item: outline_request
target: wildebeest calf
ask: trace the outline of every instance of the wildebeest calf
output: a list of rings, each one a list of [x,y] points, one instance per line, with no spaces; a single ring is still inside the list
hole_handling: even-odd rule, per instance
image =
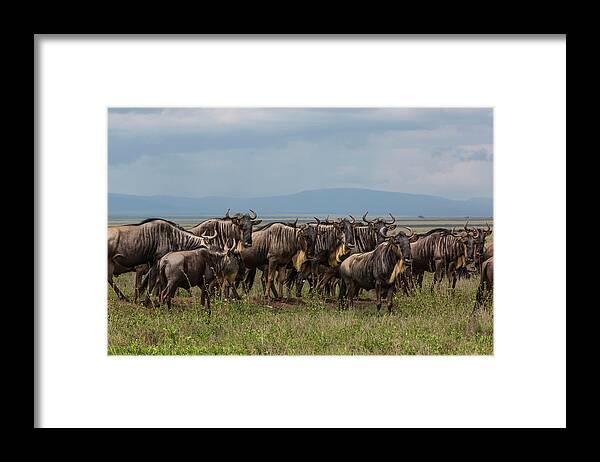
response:
[[[210,288],[213,283],[221,278],[232,285],[236,297],[235,287],[231,284],[237,274],[239,257],[238,252],[235,248],[222,251],[203,249],[187,251],[171,252],[160,259],[158,267],[160,292],[159,300],[160,304],[166,302],[168,307],[171,308],[171,301],[176,291],[180,287],[190,291],[192,287],[199,287],[201,291],[201,302],[206,308],[210,315]]]

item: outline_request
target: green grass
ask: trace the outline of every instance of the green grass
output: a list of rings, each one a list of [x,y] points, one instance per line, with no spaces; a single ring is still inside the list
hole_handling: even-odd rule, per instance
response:
[[[379,313],[373,301],[364,301],[347,311],[338,311],[335,301],[327,302],[319,296],[305,296],[303,303],[264,303],[259,295],[260,283],[258,276],[251,295],[241,301],[227,302],[214,299],[210,317],[199,303],[199,290],[194,288],[192,296],[180,290],[170,311],[166,306],[153,308],[120,301],[109,287],[108,296],[108,355],[115,355],[488,355],[493,354],[493,319],[491,307],[471,318],[478,279],[458,280],[455,297],[451,297],[446,293],[444,281],[440,294],[432,295],[428,291],[431,275],[426,275],[423,292],[407,297],[400,293],[396,295],[394,312],[389,316],[385,303]],[[130,273],[117,277],[116,282],[129,297],[133,292],[134,275]],[[362,293],[361,298],[375,296],[371,293]]]

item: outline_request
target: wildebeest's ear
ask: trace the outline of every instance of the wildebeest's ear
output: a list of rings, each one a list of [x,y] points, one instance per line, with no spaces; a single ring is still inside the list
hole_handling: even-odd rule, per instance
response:
[[[263,220],[261,219],[257,219],[259,220],[252,220],[252,225],[255,225],[253,226],[260,224]]]

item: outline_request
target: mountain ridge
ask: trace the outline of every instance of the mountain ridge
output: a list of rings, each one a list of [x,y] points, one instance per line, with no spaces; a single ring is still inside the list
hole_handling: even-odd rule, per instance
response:
[[[491,217],[493,213],[493,198],[473,198],[462,200],[450,199],[433,195],[383,191],[358,188],[331,188],[310,190],[289,194],[248,198],[244,197],[206,196],[197,198],[163,195],[144,196],[115,193],[108,193],[108,216],[128,215],[132,216],[178,214],[221,215],[229,208],[233,212],[252,208],[260,214],[361,214],[368,210],[370,214],[385,214],[390,213],[400,216],[455,216],[459,217],[470,216]]]

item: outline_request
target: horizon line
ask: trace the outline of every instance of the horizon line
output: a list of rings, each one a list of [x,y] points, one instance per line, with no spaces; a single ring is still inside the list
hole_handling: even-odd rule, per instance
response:
[[[442,198],[448,200],[461,201],[465,201],[473,199],[493,199],[493,197],[481,196],[472,197],[464,199],[454,199],[444,196],[432,194],[420,193],[413,193],[401,191],[389,191],[366,188],[350,187],[336,187],[334,188],[322,188],[302,190],[294,193],[285,193],[275,194],[268,196],[263,195],[259,196],[241,196],[209,195],[196,197],[190,196],[184,196],[165,194],[158,194],[148,195],[114,192],[109,192],[106,194],[116,194],[128,196],[143,197],[168,197],[188,199],[204,199],[215,198],[238,199],[257,199],[281,196],[290,196],[308,192],[321,191],[344,190],[361,190],[375,192],[398,194],[404,194],[416,196],[422,196]]]

